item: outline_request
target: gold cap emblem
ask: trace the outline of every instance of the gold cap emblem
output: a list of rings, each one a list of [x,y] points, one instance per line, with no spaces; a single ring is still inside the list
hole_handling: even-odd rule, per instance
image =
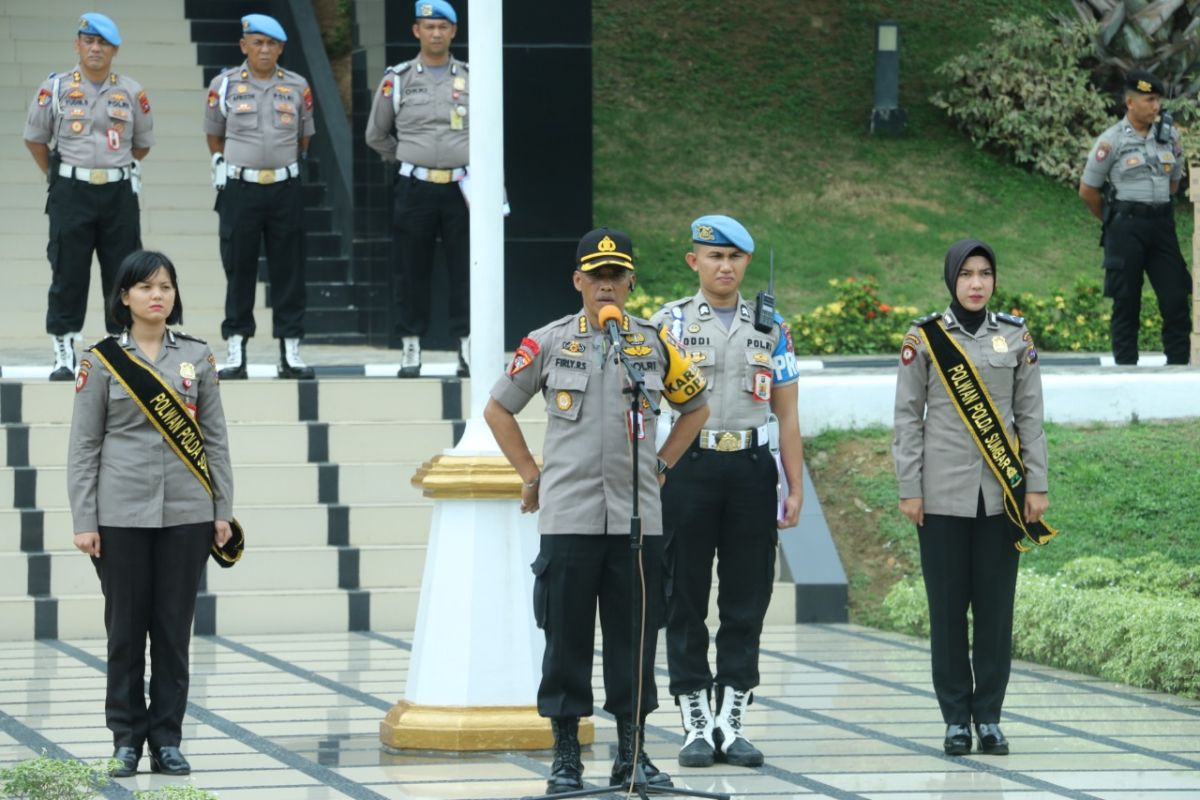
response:
[[[419,12],[419,16],[424,17],[431,17],[433,14],[433,7],[431,3],[421,4]]]
[[[711,241],[715,239],[712,227],[707,225],[698,225],[696,232],[696,238],[705,241]]]
[[[242,21],[242,26],[244,31],[248,31],[250,27],[250,23],[247,19]]]
[[[1144,80],[1139,80],[1137,83],[1137,89],[1142,92],[1148,93],[1152,91],[1152,87],[1150,83]]]
[[[616,243],[608,236],[606,234],[597,245],[597,250],[603,253],[607,253],[616,251],[617,247]]]

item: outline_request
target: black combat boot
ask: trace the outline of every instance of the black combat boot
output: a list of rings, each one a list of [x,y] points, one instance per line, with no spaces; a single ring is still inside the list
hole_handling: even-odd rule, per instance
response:
[[[547,782],[547,794],[555,794],[579,790],[583,788],[581,776],[583,771],[578,734],[579,718],[575,717],[551,718],[551,725],[554,737],[554,757],[551,774]]]
[[[634,737],[636,733],[640,744],[638,758],[638,763],[642,768],[647,786],[673,786],[669,775],[660,771],[650,760],[645,751],[644,742],[644,725],[635,726],[632,719],[628,717],[617,717],[618,748],[611,775],[611,784],[625,786],[630,783],[633,764],[633,755]]]

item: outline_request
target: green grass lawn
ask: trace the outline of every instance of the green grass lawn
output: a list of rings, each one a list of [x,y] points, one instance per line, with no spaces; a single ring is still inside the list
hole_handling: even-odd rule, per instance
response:
[[[642,288],[671,298],[696,291],[682,257],[690,242],[688,222],[703,213],[730,213],[748,225],[760,249],[746,284],[747,295],[766,284],[767,248],[775,247],[779,307],[790,314],[832,299],[828,280],[853,275],[878,277],[883,301],[939,309],[947,299],[941,276],[944,249],[955,239],[971,235],[990,242],[998,252],[998,281],[1007,287],[1045,293],[1070,286],[1081,272],[1099,278],[1098,223],[1086,213],[1073,188],[1029,173],[973,146],[927,100],[940,84],[933,68],[955,54],[984,43],[988,19],[962,0],[758,0],[753,18],[713,0],[594,0],[595,223],[623,228],[634,236]],[[908,136],[897,139],[871,138],[865,131],[872,106],[874,23],[885,18],[901,21],[901,97],[909,118]],[[1067,0],[993,0],[988,14],[1073,12]],[[1181,240],[1191,242],[1190,206],[1179,218]]]
[[[1102,555],[1120,559],[1155,551],[1183,566],[1200,566],[1200,476],[1195,457],[1200,452],[1200,418],[1122,425],[1046,426],[1050,460],[1050,507],[1046,518],[1062,532],[1047,545],[1022,556],[1022,568],[1053,575],[1064,563],[1084,555]],[[879,603],[896,579],[920,572],[916,530],[897,510],[897,488],[890,451],[891,431],[879,428],[853,432],[828,432],[805,440],[806,460],[851,583],[852,619],[867,624],[883,624]]]

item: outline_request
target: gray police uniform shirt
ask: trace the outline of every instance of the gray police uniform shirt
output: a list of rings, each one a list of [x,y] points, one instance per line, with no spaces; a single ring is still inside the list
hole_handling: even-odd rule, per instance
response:
[[[215,76],[209,86],[203,126],[207,135],[219,136],[225,138],[224,155],[227,164],[252,169],[280,169],[298,161],[300,140],[314,136],[313,97],[308,81],[297,73],[279,67],[268,79],[259,80],[244,63],[239,67],[228,69]],[[221,85],[225,84],[224,103],[227,116],[222,111]]]
[[[448,68],[439,72],[426,66],[418,58],[387,68],[374,96],[365,134],[366,143],[386,160],[408,162],[421,167],[443,169],[463,167],[469,163],[469,68],[467,63],[451,57]]]
[[[1160,204],[1171,201],[1171,183],[1182,180],[1186,167],[1179,131],[1173,128],[1170,143],[1157,143],[1152,126],[1146,137],[1139,135],[1126,117],[1105,131],[1095,142],[1088,155],[1081,179],[1083,183],[1094,188],[1101,188],[1107,180],[1114,185],[1117,200]]]
[[[975,518],[981,490],[988,516],[1003,513],[1003,489],[987,464],[934,367],[915,324],[904,338],[897,379],[893,449],[901,498],[922,498],[925,513]],[[950,337],[965,350],[986,388],[1012,442],[1019,432],[1019,453],[1026,471],[1026,487],[1028,492],[1047,492],[1047,448],[1043,428],[1043,398],[1037,350],[1021,318],[990,312],[974,336],[963,329],[948,309],[940,318]]]
[[[86,168],[108,169],[129,166],[133,160],[132,148],[150,148],[154,144],[153,123],[149,99],[141,85],[127,76],[112,72],[97,88],[76,66],[73,70],[63,73],[52,73],[40,86],[29,108],[22,138],[31,142],[47,144],[53,139],[64,164]],[[53,95],[56,78],[58,82],[58,102]]]
[[[754,327],[753,309],[739,293],[737,300],[737,312],[727,331],[701,291],[693,296],[668,303],[652,317],[652,323],[666,326],[675,339],[684,346],[692,363],[698,367],[708,386],[710,414],[705,426],[709,430],[735,431],[753,429],[765,424],[771,410],[770,401],[774,387],[793,384],[799,379],[799,373],[790,331],[780,315],[776,314],[773,330],[764,334]]]
[[[591,326],[583,312],[560,319],[527,335],[518,348],[507,372],[493,385],[490,396],[511,413],[518,414],[539,391],[545,399],[548,422],[543,449],[543,469],[539,489],[539,532],[543,534],[599,534],[628,535],[632,505],[631,490],[632,456],[627,423],[630,407],[628,395],[622,393],[627,375],[612,349],[606,333]],[[646,388],[655,409],[663,396],[679,412],[688,412],[707,404],[704,380],[665,330],[639,318],[625,316],[622,325],[622,350],[645,374]],[[661,507],[656,469],[655,416],[643,398],[639,440],[639,509],[645,535],[662,535]]]
[[[154,528],[232,518],[233,486],[227,431],[218,385],[216,360],[205,341],[167,330],[158,358],[151,362],[127,333],[118,338],[126,353],[152,366],[195,414],[205,441],[205,450],[214,491],[212,497],[96,355],[88,351],[81,356],[70,435],[67,482],[75,532],[95,531],[101,526]]]

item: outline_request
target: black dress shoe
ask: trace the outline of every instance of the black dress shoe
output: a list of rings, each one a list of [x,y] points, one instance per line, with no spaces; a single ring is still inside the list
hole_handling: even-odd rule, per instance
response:
[[[965,724],[951,724],[947,726],[944,741],[944,750],[947,755],[965,755],[970,753],[972,748],[972,738],[969,726]]]
[[[997,723],[984,723],[976,725],[976,731],[979,741],[979,746],[981,753],[989,755],[1009,755],[1009,743]]]
[[[119,778],[132,776],[137,773],[138,765],[141,755],[141,747],[121,746],[116,748],[112,757],[118,764],[114,766],[110,772],[110,776]]]
[[[177,747],[169,746],[150,748],[151,768],[153,772],[169,775],[188,775],[191,771],[190,765]]]

